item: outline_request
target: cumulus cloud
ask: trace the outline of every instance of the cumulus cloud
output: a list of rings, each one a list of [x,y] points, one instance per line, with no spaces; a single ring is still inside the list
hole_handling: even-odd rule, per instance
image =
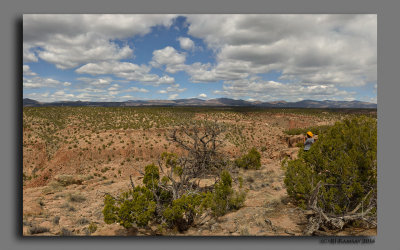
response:
[[[37,74],[31,71],[30,66],[28,65],[23,65],[23,75],[28,76],[36,76]]]
[[[201,95],[200,93],[198,97],[203,98],[207,98],[207,95],[205,93],[201,93]]]
[[[361,86],[369,82],[376,81],[377,49],[377,28],[376,15],[188,15],[189,35],[203,39],[209,48],[214,50],[217,55],[217,64],[197,75],[196,71],[188,72],[195,81],[202,81],[205,74],[208,81],[217,81],[228,77],[242,79],[249,75],[267,73],[274,70],[282,73],[282,79],[298,82],[318,85],[325,84],[333,84],[343,86]]]
[[[89,86],[87,87],[76,89],[76,92],[89,93],[99,93],[101,94],[106,92],[106,89],[99,88],[97,87]]]
[[[189,81],[196,83],[207,83],[222,82],[222,89],[213,92],[222,96],[252,100],[270,100],[329,99],[352,100],[356,94],[352,92],[357,87],[369,88],[376,93],[377,69],[377,15],[371,15],[215,15],[186,15],[187,34],[180,34],[178,38],[180,48],[169,46],[149,52],[152,60],[143,64],[128,62],[123,59],[134,58],[135,48],[130,41],[131,37],[147,35],[155,25],[170,27],[176,15],[29,15],[24,15],[23,30],[23,89],[55,87],[59,86],[70,87],[71,83],[38,76],[27,63],[42,60],[53,64],[60,69],[75,69],[74,73],[91,75],[95,78],[85,77],[77,78],[84,84],[77,93],[63,92],[70,98],[81,98],[81,100],[119,100],[119,94],[128,91],[115,83],[116,81],[158,86],[163,84],[170,85],[154,90],[161,94],[168,94],[170,99],[175,99],[187,89],[175,83],[175,77],[166,74],[174,74],[182,71],[187,73]],[[201,39],[214,56],[214,60],[192,62],[193,58],[189,51],[197,48],[190,36]],[[47,96],[39,96],[47,99],[59,97],[63,93],[46,91]],[[129,92],[148,93],[147,89],[136,86],[130,88]],[[159,69],[165,73],[157,74],[152,72],[152,67]],[[265,75],[273,72],[274,81],[270,81]],[[211,93],[205,92],[196,96],[205,98]],[[372,98],[368,95],[365,100]]]
[[[67,82],[62,82],[58,80],[56,80],[52,78],[48,78],[36,76],[35,77],[29,78],[23,78],[23,87],[26,89],[34,89],[48,87],[57,87],[62,85],[67,86],[71,85],[71,83]]]
[[[194,50],[195,46],[194,42],[191,39],[187,37],[179,37],[178,40],[180,44],[180,46],[182,49],[189,50]]]
[[[179,84],[175,84],[175,85],[170,86],[165,89],[162,89],[157,92],[163,94],[164,94],[172,92],[180,93],[186,91],[186,88],[179,88],[180,86]]]
[[[165,76],[160,77],[157,82],[157,83],[162,84],[172,84],[176,81],[175,80],[174,78],[167,75],[163,75]]]
[[[99,75],[112,74],[118,77],[126,79],[126,80],[135,81],[157,85],[160,84],[172,84],[176,80],[172,77],[166,75],[161,77],[155,74],[150,73],[151,68],[146,65],[139,65],[127,62],[111,61],[107,61],[109,62],[89,63],[75,70],[77,73],[82,74]]]
[[[186,55],[184,53],[180,53],[174,48],[170,46],[168,46],[163,49],[153,51],[153,57],[151,62],[149,63],[154,67],[155,67],[159,68],[165,65],[165,71],[169,73],[175,73],[177,72],[185,69],[185,65],[184,63],[186,59]]]
[[[50,96],[58,100],[62,99],[65,100],[70,100],[70,99],[75,97],[74,94],[68,93],[67,94],[64,90],[60,90],[55,92]]]
[[[239,80],[237,81],[227,81],[223,86],[222,90],[218,90],[214,91],[214,94],[221,95],[236,99],[248,99],[264,101],[282,100],[291,101],[297,101],[307,99],[322,100],[338,98],[343,100],[344,98],[353,99],[355,93],[339,89],[334,84],[326,85],[307,85],[296,83],[298,84],[289,84],[273,81],[264,81],[260,80],[256,81],[244,80]]]
[[[67,92],[63,90],[59,90],[52,93],[48,91],[43,93],[24,93],[24,98],[28,98],[36,100],[43,102],[47,102],[64,101],[74,101],[76,97],[74,94]]]
[[[125,100],[123,101],[127,100],[131,100],[136,98],[135,97],[131,95],[125,95],[118,98],[121,100]]]
[[[172,94],[170,95],[169,95],[168,99],[172,100],[177,98],[179,95],[180,94]]]
[[[135,87],[131,87],[123,91],[126,92],[133,92],[148,93],[149,91],[149,90],[142,88]]]
[[[99,93],[83,92],[85,93],[81,93],[75,96],[75,100],[86,101],[91,101],[104,102],[113,101],[115,98],[115,96],[114,96],[109,93]]]
[[[37,62],[38,60],[38,59],[34,51],[31,50],[32,47],[33,46],[25,43],[23,43],[23,62]]]
[[[48,92],[40,93],[35,92],[33,93],[25,93],[23,94],[23,98],[28,98],[40,101],[46,101],[46,99],[50,94],[50,92],[46,91]]]
[[[110,78],[95,78],[81,77],[76,79],[79,81],[81,81],[85,83],[94,87],[105,87],[109,86],[112,82],[112,79]]]
[[[122,92],[117,89],[118,90],[111,90],[97,87],[89,85],[89,86],[80,89],[76,89],[74,95],[74,100],[87,101],[98,101],[102,102],[115,101],[119,100],[119,99],[118,95]]]
[[[151,27],[158,25],[169,27],[176,15],[99,15],[95,14],[83,15],[78,15],[58,14],[54,15],[46,14],[27,14],[23,16],[23,50],[25,62],[36,61],[38,57],[46,61],[54,64],[61,69],[66,69],[73,68],[86,63],[91,62],[111,60],[119,60],[133,56],[133,49],[126,44],[121,46],[112,41],[115,39],[121,39],[138,35],[144,35],[151,31]]]
[[[121,87],[117,84],[113,84],[112,86],[107,89],[107,90],[111,91],[115,91],[119,89]]]
[[[187,65],[184,67],[186,71],[190,76],[191,81],[196,83],[203,82],[216,82],[222,80],[236,80],[245,78],[250,75],[246,68],[247,68],[244,64],[230,61],[225,61],[227,62],[222,62],[215,66],[214,66],[209,63],[204,64],[197,62],[190,65]]]

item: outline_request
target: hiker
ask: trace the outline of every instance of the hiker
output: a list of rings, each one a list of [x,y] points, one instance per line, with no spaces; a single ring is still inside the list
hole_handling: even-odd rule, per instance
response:
[[[309,131],[306,133],[307,139],[304,139],[304,151],[308,151],[311,147],[311,146],[315,141],[313,137],[313,135],[311,131]]]

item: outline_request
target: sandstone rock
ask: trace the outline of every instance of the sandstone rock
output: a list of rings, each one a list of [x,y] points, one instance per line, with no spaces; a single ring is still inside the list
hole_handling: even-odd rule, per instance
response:
[[[298,143],[303,143],[304,141],[304,137],[305,139],[304,135],[297,135],[293,136],[290,136],[286,137],[286,141],[288,145],[288,147],[296,147],[297,142]]]
[[[24,216],[35,215],[39,215],[43,212],[43,208],[38,203],[32,202],[33,203],[24,204],[23,209],[23,214]]]
[[[297,159],[298,155],[298,148],[288,148],[290,149],[285,149],[280,152],[279,159],[283,159],[283,158],[287,157],[292,160]]]
[[[51,228],[53,224],[49,221],[45,221],[39,224],[40,227]]]
[[[280,156],[280,152],[276,151],[275,151],[271,153],[270,158],[273,159],[278,159]]]
[[[232,223],[228,223],[225,225],[225,229],[230,233],[236,232],[237,231],[237,227],[236,227],[235,223],[231,222]]]
[[[94,236],[115,236],[117,231],[121,230],[121,226],[120,226],[116,224],[110,224],[98,229],[95,233],[91,234]],[[124,231],[126,231],[125,229]],[[125,233],[126,235],[126,232]]]

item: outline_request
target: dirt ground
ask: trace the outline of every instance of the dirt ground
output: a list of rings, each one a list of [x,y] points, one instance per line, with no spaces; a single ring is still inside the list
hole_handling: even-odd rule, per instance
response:
[[[217,122],[224,122],[233,126],[236,130],[225,137],[224,152],[234,159],[248,150],[248,145],[256,147],[261,153],[261,170],[240,170],[239,175],[243,176],[244,186],[247,191],[244,207],[216,219],[206,216],[198,219],[193,227],[182,233],[171,230],[162,230],[155,225],[148,230],[127,230],[116,224],[109,225],[105,224],[102,212],[104,195],[108,193],[114,195],[130,187],[129,175],[133,175],[134,184],[141,184],[140,174],[131,167],[142,168],[148,164],[156,161],[158,156],[164,151],[181,152],[165,138],[171,128],[131,129],[120,130],[114,129],[101,131],[95,134],[89,129],[76,130],[73,125],[67,126],[58,132],[63,136],[74,134],[73,144],[66,139],[53,149],[36,137],[32,130],[24,129],[23,171],[25,176],[30,176],[24,181],[23,194],[23,235],[74,235],[115,236],[152,235],[210,236],[300,236],[307,221],[301,209],[295,206],[288,197],[283,181],[284,173],[281,167],[281,161],[284,157],[295,158],[299,149],[294,143],[288,143],[292,137],[301,142],[303,137],[285,135],[283,130],[320,125],[332,124],[341,117],[319,117],[308,115],[275,113],[277,114],[229,114],[219,118]],[[376,235],[375,228],[366,231],[354,230],[338,232],[335,235]],[[199,120],[206,119],[208,115],[199,113],[193,118]],[[234,135],[240,130],[241,136]],[[53,154],[48,156],[50,148]]]

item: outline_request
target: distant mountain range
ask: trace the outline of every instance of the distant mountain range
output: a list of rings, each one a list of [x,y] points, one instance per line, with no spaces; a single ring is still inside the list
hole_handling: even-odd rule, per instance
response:
[[[75,101],[65,101],[46,103],[26,98],[22,100],[24,107],[63,106],[85,106],[118,107],[141,106],[191,106],[214,107],[254,107],[277,108],[370,108],[375,109],[377,108],[377,104],[359,101],[338,101],[326,100],[322,101],[308,100],[304,100],[297,102],[276,101],[270,102],[235,100],[236,99],[223,98],[204,100],[196,98],[169,100],[130,100],[123,102],[97,102]]]

